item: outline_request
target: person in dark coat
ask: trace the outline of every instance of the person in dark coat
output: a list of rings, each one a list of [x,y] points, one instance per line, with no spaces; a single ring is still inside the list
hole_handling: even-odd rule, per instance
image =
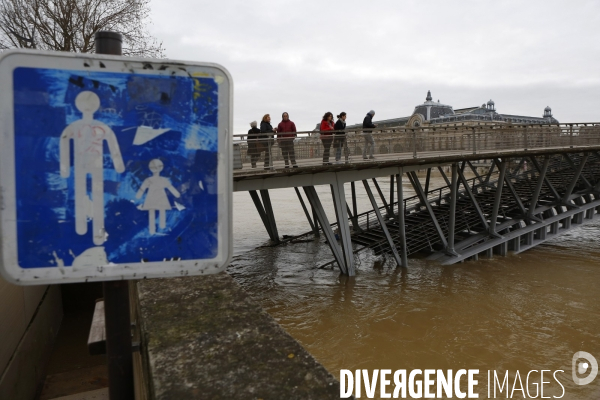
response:
[[[323,165],[331,165],[330,161],[329,163],[330,150],[333,140],[333,132],[334,128],[333,119],[333,115],[331,112],[327,112],[323,117],[320,128],[320,137],[324,148],[323,155]]]
[[[367,159],[367,147],[371,148],[370,149],[370,154],[369,159],[374,159],[373,153],[375,144],[374,145],[374,140],[372,134],[372,128],[374,128],[378,125],[372,123],[372,119],[375,114],[374,109],[368,112],[363,121],[363,133],[365,141],[362,156],[363,154],[363,159]]]
[[[346,140],[346,134],[344,131],[346,127],[346,112],[342,112],[336,117],[338,118],[334,126],[335,131],[333,146],[336,150],[335,153],[335,157],[336,163],[339,163],[341,160],[342,147],[345,151],[345,162],[348,163],[349,153]]]
[[[258,122],[254,121],[250,123],[251,128],[248,132],[248,136],[247,140],[248,146],[248,154],[250,158],[251,162],[251,167],[256,169],[256,163],[260,156],[262,145],[259,141],[260,137],[259,138],[261,130],[257,128],[257,123]]]
[[[270,169],[271,165],[271,156],[272,146],[274,139],[274,134],[276,133],[276,129],[273,128],[270,122],[271,118],[269,114],[265,114],[262,119],[260,127],[260,131],[262,134],[260,140],[265,147],[264,169],[266,170]]]
[[[299,168],[296,164],[294,145],[294,139],[297,137],[295,124],[289,118],[289,114],[285,111],[282,115],[282,121],[278,124],[277,131],[277,140],[283,156],[285,165],[285,168],[289,168],[288,162],[291,162],[293,168]]]

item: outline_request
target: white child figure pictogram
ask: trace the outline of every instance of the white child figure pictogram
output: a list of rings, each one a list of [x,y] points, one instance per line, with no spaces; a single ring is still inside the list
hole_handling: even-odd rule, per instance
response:
[[[120,173],[125,170],[123,161],[115,134],[109,126],[93,118],[94,114],[100,107],[100,99],[95,93],[88,91],[83,91],[75,98],[75,106],[82,114],[82,118],[68,125],[61,134],[60,145],[60,172],[62,177],[67,178],[70,174],[70,140],[74,141],[74,172],[76,232],[80,235],[86,234],[88,227],[88,216],[93,222],[93,241],[95,245],[103,245],[106,235],[104,223],[104,191],[103,142],[106,141],[112,158],[115,170]],[[88,174],[91,178],[91,200],[87,193],[87,180]]]
[[[153,159],[149,164],[149,168],[153,175],[143,181],[142,185],[136,194],[136,198],[140,199],[147,189],[148,191],[141,209],[149,211],[149,230],[150,234],[156,234],[156,218],[155,211],[159,211],[159,227],[163,230],[166,226],[166,210],[173,209],[165,191],[169,190],[176,198],[180,198],[180,193],[172,186],[171,181],[167,178],[159,176],[164,167],[163,163],[157,159]]]

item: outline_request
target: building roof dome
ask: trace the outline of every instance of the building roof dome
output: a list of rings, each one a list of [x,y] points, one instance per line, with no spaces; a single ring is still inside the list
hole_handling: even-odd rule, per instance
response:
[[[548,105],[544,110],[545,111],[551,111],[551,109]]]
[[[454,112],[452,106],[440,103],[439,100],[436,102],[432,101],[432,97],[430,89],[428,90],[426,100],[422,105],[417,105],[414,110],[413,115],[418,114],[422,115],[424,121],[427,121],[431,119],[436,118],[447,115],[454,115]]]
[[[487,105],[494,105],[495,104],[493,100],[490,99],[487,103]]]

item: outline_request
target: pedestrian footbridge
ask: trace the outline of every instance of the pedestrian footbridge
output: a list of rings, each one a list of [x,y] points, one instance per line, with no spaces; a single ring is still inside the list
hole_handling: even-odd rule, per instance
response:
[[[510,251],[518,253],[595,219],[600,211],[600,123],[542,125],[449,125],[444,127],[394,128],[373,132],[375,144],[375,160],[362,159],[363,140],[360,132],[347,133],[340,163],[323,164],[323,146],[319,139],[308,135],[295,141],[295,151],[298,168],[286,168],[275,142],[263,146],[271,153],[268,167],[251,168],[246,142],[240,140],[235,145],[237,168],[234,173],[234,191],[249,191],[273,245],[286,242],[280,238],[269,195],[271,189],[294,187],[307,219],[307,231],[303,236],[323,234],[332,251],[332,261],[323,261],[323,266],[337,264],[343,274],[355,275],[354,260],[357,254],[368,249],[393,256],[399,266],[408,266],[408,255],[425,252],[432,259],[446,265],[482,256],[505,255]],[[330,184],[337,220],[329,221],[314,186]],[[356,184],[364,186],[372,206],[369,212],[357,213]],[[445,185],[434,189],[429,187],[432,170],[443,176]],[[402,181],[409,181],[416,195],[404,198]],[[390,193],[383,193],[380,185],[382,178],[389,181]]]

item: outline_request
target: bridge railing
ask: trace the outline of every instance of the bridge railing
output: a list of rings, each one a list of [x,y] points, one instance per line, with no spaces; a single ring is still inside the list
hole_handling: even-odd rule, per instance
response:
[[[501,151],[516,151],[546,148],[581,147],[600,145],[600,123],[574,123],[568,124],[527,125],[487,124],[470,125],[466,124],[441,125],[411,128],[403,126],[393,128],[373,129],[371,133],[365,133],[361,130],[333,131],[331,135],[323,135],[313,131],[297,132],[298,138],[281,138],[276,134],[260,134],[256,137],[248,138],[248,135],[234,135],[234,147],[236,175],[251,171],[254,163],[258,169],[271,170],[285,168],[285,160],[293,148],[294,160],[298,166],[319,166],[325,163],[335,163],[336,151],[341,148],[340,163],[349,162],[353,163],[370,162],[371,150],[363,152],[372,137],[373,157],[377,160],[386,161],[395,159],[433,157],[444,155],[477,154]]]

